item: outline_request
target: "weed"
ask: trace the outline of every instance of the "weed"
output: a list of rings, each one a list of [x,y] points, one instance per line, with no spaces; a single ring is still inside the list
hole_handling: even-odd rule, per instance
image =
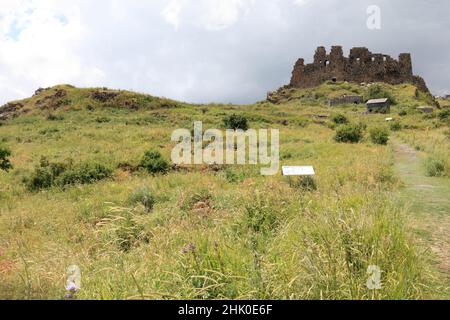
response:
[[[133,205],[137,204],[142,205],[147,213],[151,211],[153,208],[156,202],[156,200],[152,192],[149,188],[145,187],[137,189],[132,193],[131,193],[128,199],[128,202]]]
[[[439,177],[444,175],[445,173],[445,164],[444,160],[433,157],[428,157],[425,161],[425,168],[427,176],[432,177]]]

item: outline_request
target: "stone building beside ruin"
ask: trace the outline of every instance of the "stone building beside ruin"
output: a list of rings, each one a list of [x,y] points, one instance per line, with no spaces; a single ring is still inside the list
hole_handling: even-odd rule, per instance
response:
[[[361,104],[365,101],[364,100],[363,96],[353,95],[345,95],[340,97],[331,99],[328,100],[328,104],[331,108],[332,107],[345,104]]]
[[[388,98],[382,98],[378,99],[372,99],[367,102],[367,111],[370,113],[390,113],[390,102]]]
[[[426,84],[422,77],[413,75],[412,61],[410,53],[401,53],[398,60],[393,59],[389,55],[372,53],[367,48],[361,47],[352,48],[348,57],[344,57],[342,46],[333,46],[329,55],[324,47],[318,47],[314,56],[314,62],[310,64],[305,64],[305,59],[299,59],[295,64],[290,84],[290,87],[297,88],[308,88],[317,86],[327,81],[345,81],[359,83],[383,82],[395,85],[405,83],[410,83],[416,85],[418,89],[425,92],[429,92]]]

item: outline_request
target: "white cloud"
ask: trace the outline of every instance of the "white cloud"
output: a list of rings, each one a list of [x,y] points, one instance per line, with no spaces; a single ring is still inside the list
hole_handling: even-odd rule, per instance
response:
[[[94,66],[84,65],[82,59],[76,54],[75,49],[78,43],[82,41],[85,31],[80,22],[80,13],[77,7],[65,4],[57,5],[55,1],[35,1],[29,0],[27,1],[10,1],[7,11],[3,6],[0,12],[1,19],[0,52],[0,71],[6,81],[0,81],[0,97],[3,102],[10,99],[23,97],[29,95],[31,87],[49,86],[61,83],[81,81],[87,84],[92,84],[102,80],[103,76],[102,71]]]
[[[220,30],[225,29],[235,24],[243,14],[247,13],[251,5],[253,5],[254,1],[248,0],[206,0],[205,3],[206,10],[203,13],[201,19],[203,23],[205,28],[209,30]]]
[[[176,29],[178,29],[178,28],[180,24],[180,15],[183,7],[186,1],[184,0],[172,0],[164,9],[162,12],[162,16],[164,17],[166,21]]]
[[[301,6],[305,5],[308,1],[309,0],[295,0],[292,2],[296,5]]]
[[[228,28],[238,22],[239,18],[247,13],[250,7],[254,4],[255,0],[171,0],[169,4],[164,8],[161,14],[170,25],[171,25],[177,30],[183,21],[197,25],[211,31],[216,31]]]

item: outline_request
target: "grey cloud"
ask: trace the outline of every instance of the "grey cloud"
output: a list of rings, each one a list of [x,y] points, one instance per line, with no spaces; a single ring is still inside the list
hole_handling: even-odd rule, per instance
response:
[[[375,0],[365,1],[335,0],[309,1],[302,6],[295,6],[292,0],[258,0],[248,7],[246,14],[241,15],[235,24],[218,31],[211,31],[202,27],[194,17],[200,14],[197,8],[187,6],[181,17],[181,24],[177,30],[168,24],[160,14],[168,1],[154,1],[150,7],[142,1],[119,1],[119,18],[111,9],[111,1],[98,1],[96,7],[103,7],[101,11],[92,10],[91,1],[82,0],[80,6],[83,26],[89,31],[74,50],[83,65],[99,68],[105,76],[100,86],[129,89],[191,102],[218,102],[249,103],[264,99],[267,92],[287,83],[294,63],[299,56],[311,61],[315,48],[319,45],[329,46],[336,44],[343,45],[347,52],[352,46],[365,46],[374,52],[388,53],[395,57],[401,52],[412,52],[415,71],[426,79],[432,91],[439,94],[450,91],[450,45],[447,39],[450,28],[448,16],[450,2],[443,0]],[[380,6],[382,14],[382,30],[369,31],[366,26],[366,8],[373,4]],[[74,81],[76,85],[85,86],[82,78]],[[27,89],[31,90],[31,83],[24,79]],[[195,6],[195,1],[189,6]]]

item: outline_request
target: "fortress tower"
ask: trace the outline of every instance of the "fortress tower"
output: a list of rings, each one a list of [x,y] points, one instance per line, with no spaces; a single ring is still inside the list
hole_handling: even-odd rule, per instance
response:
[[[348,57],[344,57],[342,46],[333,46],[329,55],[323,46],[317,48],[314,57],[313,63],[305,65],[304,59],[299,59],[295,64],[290,84],[291,87],[301,88],[305,88],[317,86],[326,81],[346,81],[358,83],[383,82],[391,84],[411,83],[415,85],[422,91],[429,92],[425,82],[421,77],[413,75],[412,61],[410,53],[401,53],[398,60],[393,59],[389,55],[381,54],[374,54],[364,47],[356,47],[351,49]]]

